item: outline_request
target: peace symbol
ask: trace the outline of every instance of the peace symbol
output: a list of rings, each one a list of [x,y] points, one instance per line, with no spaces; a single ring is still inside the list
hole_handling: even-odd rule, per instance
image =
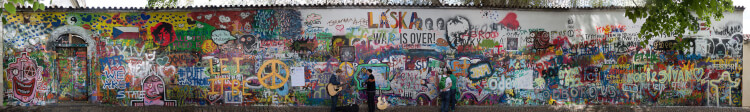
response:
[[[339,69],[343,70],[346,75],[351,76],[352,76],[354,72],[354,68],[352,64],[353,63],[348,62],[344,62],[339,65]]]
[[[275,60],[269,60],[263,63],[260,69],[258,70],[257,75],[259,79],[260,84],[269,89],[277,89],[285,85],[290,76],[289,73],[289,67],[281,61],[277,60],[273,59]],[[277,69],[281,68],[285,71],[280,71]],[[269,77],[270,79],[271,77],[270,82],[266,82]],[[281,80],[281,82],[277,83],[277,80]],[[271,69],[269,70],[266,69]]]

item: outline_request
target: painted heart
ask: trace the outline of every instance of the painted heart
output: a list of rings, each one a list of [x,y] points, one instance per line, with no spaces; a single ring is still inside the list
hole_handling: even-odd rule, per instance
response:
[[[173,66],[162,66],[158,68],[161,70],[162,74],[168,77],[170,77],[175,74],[177,73],[177,69]],[[175,80],[171,80],[169,81],[173,81]]]
[[[519,23],[516,18],[517,18],[517,15],[516,14],[511,12],[506,15],[504,19],[499,22],[500,24],[505,26],[506,27],[510,29],[513,29],[514,30],[519,28]]]
[[[343,31],[344,27],[344,25],[336,25],[336,29],[339,31]]]
[[[646,96],[647,96],[653,101],[657,101],[657,99],[662,95],[658,93],[658,91],[651,90],[649,89],[644,90],[646,91]]]
[[[169,57],[164,57],[160,58],[157,58],[156,60],[157,64],[161,65],[165,65],[169,63]]]
[[[151,17],[151,15],[148,15],[144,13],[143,12],[140,16],[142,21],[143,20],[149,20]]]
[[[91,22],[91,21],[93,17],[90,15],[83,15],[82,17],[81,15],[81,20],[87,22]]]
[[[212,18],[213,14],[207,14],[206,16],[205,14],[205,19],[208,20],[210,20]]]

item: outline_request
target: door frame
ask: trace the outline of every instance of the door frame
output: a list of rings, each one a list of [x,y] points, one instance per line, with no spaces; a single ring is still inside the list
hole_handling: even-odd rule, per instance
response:
[[[90,103],[91,95],[88,93],[92,92],[90,90],[92,85],[91,76],[91,62],[88,56],[87,55],[85,59],[86,65],[83,67],[86,67],[86,73],[80,75],[86,75],[85,78],[85,83],[84,81],[86,92],[84,93],[86,97],[86,101]],[[65,46],[56,46],[55,52],[56,51],[62,49],[76,49],[75,51],[79,51],[77,49],[84,48],[86,46],[82,47],[74,46],[75,47]],[[55,59],[55,65],[59,67],[55,68],[57,69],[56,79],[58,84],[61,80],[62,73],[60,73],[59,66],[61,66]],[[59,99],[62,94],[62,87],[58,85],[56,89],[58,90],[58,94],[56,100],[58,100],[58,102],[66,102],[64,101]],[[69,58],[67,57],[60,57],[60,54],[55,54],[58,59],[63,58]],[[68,101],[79,102],[76,100],[70,100]],[[87,51],[82,51],[87,53],[89,52]]]
[[[66,25],[56,28],[52,31],[50,39],[47,39],[46,44],[47,42],[47,49],[55,50],[56,52],[58,45],[58,41],[62,35],[69,34],[75,34],[79,36],[77,37],[83,39],[86,44],[84,47],[86,47],[87,58],[87,64],[86,66],[88,71],[87,75],[87,89],[90,89],[91,83],[90,85],[91,80],[90,82],[92,76],[89,74],[92,74],[93,70],[91,70],[92,66],[91,67],[91,62],[94,62],[94,53],[97,53],[96,46],[97,41],[92,38],[93,34],[91,31],[84,28],[80,26],[70,25]],[[88,98],[88,102],[92,102],[93,97],[92,99],[91,91],[87,90],[86,94]],[[59,76],[58,74],[57,80],[60,81]],[[59,87],[56,88],[59,90]],[[60,93],[58,90],[58,94]]]

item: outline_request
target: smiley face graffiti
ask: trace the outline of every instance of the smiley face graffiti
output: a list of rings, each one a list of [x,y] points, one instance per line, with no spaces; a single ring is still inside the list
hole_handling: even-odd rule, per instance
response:
[[[29,58],[26,53],[22,53],[20,57],[16,58],[16,61],[7,65],[9,66],[6,70],[8,78],[12,80],[12,84],[13,96],[17,99],[23,102],[30,102],[34,97],[36,93],[37,81],[41,81],[41,75],[38,75],[44,72],[41,66],[37,66],[37,64],[35,60]]]

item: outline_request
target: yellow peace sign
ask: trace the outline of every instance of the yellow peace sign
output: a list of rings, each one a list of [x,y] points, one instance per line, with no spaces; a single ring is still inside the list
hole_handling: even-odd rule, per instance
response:
[[[354,65],[353,67],[352,63],[348,62],[343,62],[339,65],[339,69],[343,71],[346,75],[351,76],[353,75],[354,71]]]
[[[274,60],[269,60],[264,62],[261,67],[258,71],[256,76],[260,78],[259,79],[260,84],[269,89],[277,89],[285,85],[290,76],[289,73],[289,67],[281,61],[280,60],[272,59]],[[285,74],[281,74],[282,71],[276,70],[280,67],[279,66],[284,69],[283,73]],[[266,70],[266,67],[271,67],[270,72]],[[271,82],[264,82],[269,78],[271,78]],[[282,81],[280,83],[276,83],[277,78],[278,79]]]

